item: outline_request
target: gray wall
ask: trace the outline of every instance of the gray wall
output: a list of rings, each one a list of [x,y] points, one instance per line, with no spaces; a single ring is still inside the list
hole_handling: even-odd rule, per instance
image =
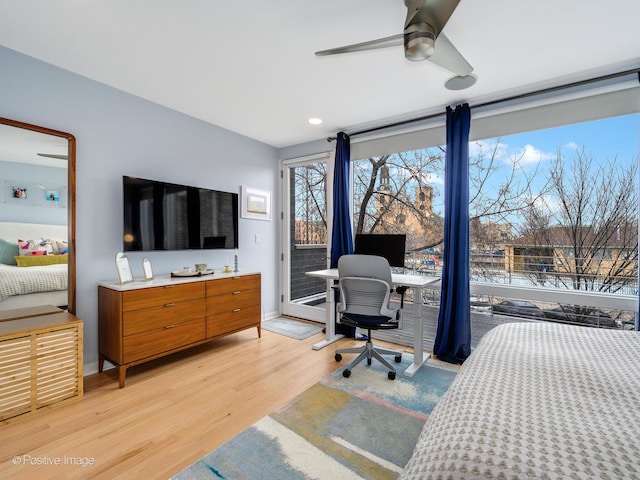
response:
[[[244,185],[272,191],[273,221],[240,219],[239,265],[241,270],[260,271],[263,276],[263,313],[271,314],[280,310],[277,300],[279,280],[278,244],[278,173],[277,150],[262,143],[182,114],[7,49],[0,46],[0,116],[71,133],[77,140],[77,204],[76,208],[77,296],[77,315],[84,320],[84,347],[85,373],[95,372],[97,361],[97,282],[117,278],[113,255],[122,249],[122,175],[131,175],[183,184],[236,192]],[[145,255],[151,260],[155,274],[163,274],[197,262],[206,262],[215,268],[223,265],[225,258],[233,258],[229,251],[183,252],[154,252],[128,255],[136,278],[142,278],[141,260]],[[261,237],[260,243],[255,243],[256,234]]]

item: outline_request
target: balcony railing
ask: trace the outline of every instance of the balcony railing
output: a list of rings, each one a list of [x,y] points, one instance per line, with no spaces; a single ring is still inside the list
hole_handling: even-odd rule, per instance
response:
[[[504,256],[483,254],[471,256],[470,268],[472,276],[470,288],[472,297],[471,302],[472,318],[483,318],[478,315],[495,317],[496,324],[516,318],[527,320],[549,321],[605,328],[634,329],[638,311],[638,287],[637,276],[630,275],[616,279],[616,288],[600,289],[598,273],[593,274],[589,279],[592,290],[571,288],[573,281],[571,274],[564,272],[535,271],[533,262],[522,262],[530,268],[506,273],[504,266]],[[440,255],[435,253],[428,256],[409,253],[404,273],[441,277],[442,263]],[[316,263],[305,265],[296,265],[295,269],[302,278],[297,281],[292,277],[292,285],[303,284],[304,272],[326,267],[316,262],[326,251],[326,245],[305,246],[306,256],[296,256],[298,262],[313,258]],[[424,291],[422,300],[424,305],[439,306],[440,286],[437,282],[432,289]],[[325,282],[318,282],[315,290],[300,296],[298,301],[303,302],[311,299],[316,302],[324,296]],[[319,255],[309,255],[309,250],[314,248],[319,250]],[[408,292],[407,303],[413,303],[412,293]],[[426,257],[431,263],[424,262]]]

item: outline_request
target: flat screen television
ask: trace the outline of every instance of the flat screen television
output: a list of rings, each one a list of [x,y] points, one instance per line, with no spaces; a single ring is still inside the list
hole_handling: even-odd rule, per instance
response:
[[[390,266],[395,267],[405,267],[405,262],[406,234],[356,234],[354,245],[354,253],[358,254],[377,255],[386,258]]]
[[[208,249],[238,249],[238,194],[127,176],[123,176],[123,204],[124,212],[123,235],[123,251],[193,250]]]

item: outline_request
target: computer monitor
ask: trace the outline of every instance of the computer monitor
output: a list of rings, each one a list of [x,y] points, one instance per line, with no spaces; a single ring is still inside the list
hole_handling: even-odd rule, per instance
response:
[[[386,258],[391,267],[404,267],[406,236],[405,234],[356,234],[354,249],[354,254],[360,254],[377,255]]]

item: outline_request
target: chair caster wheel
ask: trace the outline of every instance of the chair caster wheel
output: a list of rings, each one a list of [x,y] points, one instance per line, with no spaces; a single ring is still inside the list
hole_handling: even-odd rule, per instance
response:
[[[391,370],[388,374],[388,379],[390,380],[394,380],[396,377],[396,373],[392,371]]]
[[[402,359],[402,355],[396,355],[394,359],[396,363],[400,363]]]
[[[369,365],[369,367],[372,363],[372,359],[367,359],[367,365]]]
[[[343,372],[343,377],[348,378],[350,377],[351,373],[352,372],[348,369],[345,369]]]
[[[342,360],[342,355],[340,353],[336,353],[334,358],[335,358],[336,361],[339,362]]]

